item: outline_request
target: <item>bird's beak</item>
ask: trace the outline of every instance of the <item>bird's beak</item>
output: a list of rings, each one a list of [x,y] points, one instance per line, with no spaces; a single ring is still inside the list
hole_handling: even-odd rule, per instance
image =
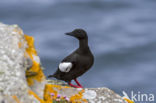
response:
[[[69,32],[64,34],[68,35],[73,36],[75,35],[71,32]]]

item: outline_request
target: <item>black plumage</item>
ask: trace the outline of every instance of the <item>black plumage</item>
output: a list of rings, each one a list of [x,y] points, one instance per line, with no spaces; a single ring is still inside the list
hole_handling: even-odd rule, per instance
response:
[[[94,58],[92,52],[91,52],[89,47],[88,44],[88,37],[86,32],[82,29],[75,29],[75,30],[69,33],[66,33],[66,34],[74,37],[78,39],[79,41],[79,48],[77,49],[72,53],[61,61],[61,63],[66,63],[70,66],[66,66],[68,67],[66,68],[65,69],[66,72],[62,72],[60,68],[61,68],[63,67],[58,68],[56,72],[52,75],[47,76],[50,77],[55,77],[56,79],[63,80],[69,83],[69,85],[72,79],[76,80],[76,83],[80,86],[81,86],[76,79],[76,78],[80,76],[90,69],[93,64],[94,60]],[[66,70],[69,69],[69,71]],[[72,84],[71,86],[73,86]]]

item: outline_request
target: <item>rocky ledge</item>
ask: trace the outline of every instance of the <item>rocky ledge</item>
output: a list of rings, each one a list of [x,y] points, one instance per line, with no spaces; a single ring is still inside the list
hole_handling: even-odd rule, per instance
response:
[[[38,57],[37,52],[34,47],[34,41],[33,37],[24,34],[22,30],[16,25],[8,25],[1,23],[0,24],[0,103],[128,103],[126,102],[133,103],[130,101],[125,101],[122,97],[115,93],[111,90],[107,88],[89,88],[79,89],[70,87],[67,85],[57,83],[59,82],[53,81],[47,81],[43,72],[42,69],[39,56]]]

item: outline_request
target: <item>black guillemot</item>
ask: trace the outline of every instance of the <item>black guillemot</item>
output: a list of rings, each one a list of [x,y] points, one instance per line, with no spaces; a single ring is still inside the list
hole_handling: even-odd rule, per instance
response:
[[[62,80],[68,83],[70,86],[78,88],[83,88],[81,84],[78,82],[77,77],[81,76],[83,74],[90,69],[94,62],[94,57],[92,53],[89,48],[88,43],[88,37],[86,32],[82,29],[76,29],[73,31],[65,34],[68,35],[69,35],[74,37],[78,39],[79,41],[79,48],[75,50],[75,51],[65,58],[63,59],[59,65],[57,70],[53,75],[49,75],[48,78],[51,77],[53,77],[57,79]],[[78,85],[73,85],[71,82],[73,79],[77,84]]]

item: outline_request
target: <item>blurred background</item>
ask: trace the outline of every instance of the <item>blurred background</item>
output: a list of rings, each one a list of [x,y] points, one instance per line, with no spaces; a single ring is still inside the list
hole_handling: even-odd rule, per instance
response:
[[[131,91],[145,93],[151,93],[156,95],[156,28],[156,0],[0,0],[0,22],[7,24],[17,24],[23,29],[24,33],[35,37],[35,45],[37,49],[38,53],[41,58],[42,64],[45,68],[44,73],[47,75],[54,73],[60,61],[78,47],[78,41],[74,38],[64,35],[65,32],[69,32],[76,28],[81,28],[85,29],[88,33],[89,37],[89,45],[95,56],[95,61],[94,65],[91,70],[84,75],[79,78],[80,82],[86,87],[106,87],[110,88],[116,92],[121,94],[124,89],[129,95]]]

